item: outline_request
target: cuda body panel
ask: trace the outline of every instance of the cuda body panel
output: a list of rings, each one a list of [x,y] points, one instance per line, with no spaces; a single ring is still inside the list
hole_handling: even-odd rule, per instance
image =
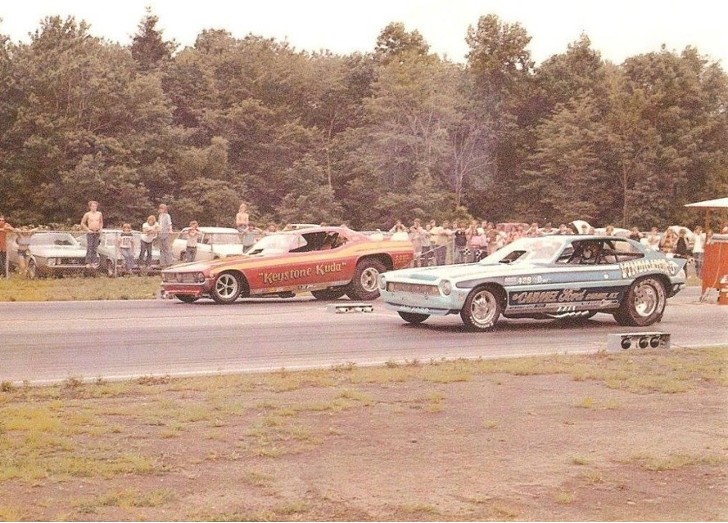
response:
[[[362,234],[342,228],[334,227],[326,228],[313,227],[281,234],[286,236],[280,240],[270,239],[258,249],[254,245],[250,252],[256,253],[259,249],[261,254],[251,254],[222,259],[177,265],[163,272],[163,289],[166,294],[173,295],[191,294],[198,296],[209,294],[217,277],[224,273],[234,273],[245,279],[248,295],[258,295],[317,290],[346,286],[355,277],[358,263],[365,259],[375,259],[387,268],[399,268],[409,265],[414,257],[414,249],[410,242],[371,240]],[[206,279],[195,287],[181,285],[176,275],[197,273]],[[340,239],[342,244],[330,246],[315,243],[327,234]],[[306,249],[302,252],[280,252],[281,244],[297,250]]]

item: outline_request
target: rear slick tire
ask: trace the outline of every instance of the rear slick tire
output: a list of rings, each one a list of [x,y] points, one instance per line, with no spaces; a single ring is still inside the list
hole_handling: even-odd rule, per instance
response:
[[[378,279],[380,274],[386,271],[384,264],[377,259],[369,258],[361,261],[357,264],[354,276],[346,292],[347,296],[354,300],[371,301],[379,297]]]
[[[655,277],[648,276],[634,282],[628,291],[621,306],[613,315],[618,324],[624,326],[648,326],[660,321],[665,309],[667,297],[663,283]]]

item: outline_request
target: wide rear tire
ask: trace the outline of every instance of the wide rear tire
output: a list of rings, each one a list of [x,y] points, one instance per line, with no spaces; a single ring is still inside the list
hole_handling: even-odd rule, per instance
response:
[[[379,274],[385,272],[386,268],[382,262],[376,259],[368,258],[360,261],[357,265],[354,276],[346,292],[347,296],[354,300],[370,301],[379,297],[379,293],[378,282]]]
[[[667,297],[663,283],[655,277],[648,276],[634,282],[628,291],[621,306],[613,315],[616,321],[623,326],[648,326],[660,321],[665,309]]]

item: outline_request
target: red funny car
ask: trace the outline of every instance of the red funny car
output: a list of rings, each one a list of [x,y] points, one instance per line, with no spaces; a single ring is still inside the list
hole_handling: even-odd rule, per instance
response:
[[[414,254],[413,245],[408,241],[383,240],[379,241],[344,227],[313,227],[271,234],[262,238],[244,255],[222,259],[176,265],[162,271],[162,288],[165,296],[174,296],[184,302],[191,303],[202,297],[209,297],[221,304],[231,304],[241,297],[271,295],[292,296],[297,292],[311,292],[315,298],[325,300],[336,299],[344,295],[357,300],[373,300],[379,296],[378,276],[381,272],[407,267],[411,264]]]

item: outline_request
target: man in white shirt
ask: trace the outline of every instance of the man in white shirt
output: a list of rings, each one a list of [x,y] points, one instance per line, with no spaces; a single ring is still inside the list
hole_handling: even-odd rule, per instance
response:
[[[706,239],[706,235],[701,226],[697,226],[694,231],[694,241],[692,251],[692,256],[694,261],[694,265],[697,277],[701,279],[701,274],[704,256],[704,248]]]
[[[170,266],[174,262],[171,245],[172,222],[166,204],[160,204],[158,220],[159,228],[158,234],[160,253],[160,267],[163,268]]]

